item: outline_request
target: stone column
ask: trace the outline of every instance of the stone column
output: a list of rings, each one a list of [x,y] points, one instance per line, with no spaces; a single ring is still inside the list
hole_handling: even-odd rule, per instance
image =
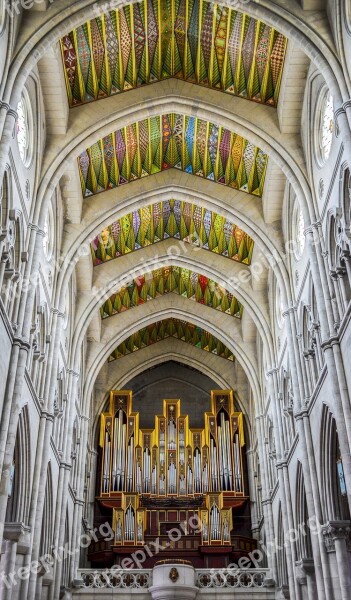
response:
[[[316,586],[315,577],[315,571],[313,558],[304,558],[296,562],[296,571],[297,579],[303,590],[302,597],[307,600],[314,600],[318,598],[318,591]]]
[[[323,523],[323,518],[319,486],[308,413],[304,403],[300,402],[304,396],[304,390],[303,371],[301,367],[301,355],[299,351],[297,336],[296,315],[296,310],[292,307],[285,312],[287,327],[287,338],[291,362],[290,366],[292,378],[294,397],[294,414],[299,441],[299,445],[302,457],[302,461],[306,499],[309,518],[315,517],[318,523]],[[321,598],[331,598],[333,589],[328,562],[321,532],[318,532],[318,543],[316,543],[316,536],[311,537],[316,574],[318,593]]]
[[[28,578],[29,570],[24,565],[24,558],[30,549],[30,528],[21,523],[7,522],[4,528],[4,536],[6,540],[7,554],[6,574],[9,580],[13,582],[12,587],[8,587],[1,589],[0,594],[1,600],[22,600],[22,589],[24,581]]]
[[[341,594],[340,600],[349,600],[351,597],[351,563],[350,554],[347,550],[350,548],[351,532],[350,521],[329,521],[323,529],[323,533],[325,537],[326,546],[330,552],[335,552],[336,556],[336,561]]]
[[[259,452],[259,456],[261,465],[261,472],[263,493],[262,504],[266,534],[267,538],[266,545],[269,548],[275,548],[274,527],[273,523],[272,504],[269,494],[269,487],[267,482],[268,466],[266,453],[263,446],[264,433],[263,428],[263,423],[264,417],[262,415],[256,416],[257,430],[257,436]],[[267,554],[267,558],[268,566],[271,570],[272,578],[276,583],[277,579],[276,554],[273,550],[273,553]]]

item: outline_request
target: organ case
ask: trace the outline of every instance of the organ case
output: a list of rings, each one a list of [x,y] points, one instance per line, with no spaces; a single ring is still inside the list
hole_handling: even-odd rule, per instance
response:
[[[127,390],[111,392],[109,413],[102,413],[100,436],[102,474],[99,500],[103,505],[113,508],[113,525],[116,548],[142,545],[146,537],[156,530],[160,531],[161,518],[172,518],[172,514],[181,515],[196,515],[200,523],[200,546],[230,545],[233,526],[232,509],[245,500],[242,453],[244,438],[242,413],[234,411],[233,392],[229,390],[216,390],[211,392],[211,411],[204,413],[204,429],[190,427],[188,415],[181,415],[181,400],[163,400],[163,414],[155,416],[155,429],[139,429],[139,415],[132,410],[132,392]]]

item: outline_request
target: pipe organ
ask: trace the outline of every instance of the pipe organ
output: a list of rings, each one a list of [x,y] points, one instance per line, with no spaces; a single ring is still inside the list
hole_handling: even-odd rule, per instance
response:
[[[163,414],[155,416],[155,429],[140,429],[139,424],[139,415],[132,410],[132,391],[111,391],[109,413],[102,413],[100,435],[101,459],[101,486],[97,500],[102,506],[112,508],[113,518],[112,526],[115,533],[114,551],[118,553],[121,549],[141,545],[153,537],[166,535],[167,529],[196,516],[199,526],[187,526],[187,535],[192,536],[197,552],[200,548],[231,546],[233,533],[233,510],[246,502],[244,486],[242,449],[244,444],[243,421],[242,413],[234,411],[233,392],[229,390],[211,391],[211,411],[204,413],[204,428],[191,428],[188,416],[181,414],[181,400],[163,400]]]

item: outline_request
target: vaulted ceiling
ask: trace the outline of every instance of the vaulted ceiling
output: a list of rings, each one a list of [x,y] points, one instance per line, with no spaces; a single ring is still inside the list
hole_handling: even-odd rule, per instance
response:
[[[263,151],[239,135],[220,126],[197,118],[173,113],[169,113],[143,120],[116,131],[96,142],[79,156],[79,170],[84,197],[109,189],[114,188],[145,176],[167,170],[173,167],[224,185],[260,196],[262,195],[267,161],[267,156]]]
[[[173,318],[167,318],[161,321],[158,321],[147,327],[141,329],[130,336],[120,344],[109,357],[109,362],[123,357],[129,354],[171,337],[177,339],[231,361],[235,360],[233,354],[223,343],[210,333],[199,327],[189,322]]]
[[[62,37],[61,44],[70,107],[102,98],[170,77],[174,77],[273,106],[277,104],[286,47],[286,40],[283,35],[267,25],[231,8],[202,0],[144,0],[96,17]]]
[[[182,81],[206,87],[251,101],[252,110],[276,111],[283,72],[287,41],[283,35],[268,25],[240,11],[203,0],[143,0],[99,15],[63,36],[60,43],[69,105],[76,116],[80,105],[100,100],[99,108],[113,101],[104,99],[134,89],[171,78]],[[198,348],[233,361],[235,352],[217,338],[204,327],[191,323],[193,309],[187,308],[187,301],[195,301],[199,314],[211,308],[221,313],[241,327],[244,305],[223,284],[225,276],[221,275],[221,284],[209,275],[209,270],[167,262],[143,269],[143,254],[150,245],[172,239],[250,267],[254,248],[253,239],[230,219],[200,206],[194,199],[178,200],[176,195],[163,198],[161,189],[154,203],[142,202],[132,213],[125,204],[121,217],[110,221],[90,243],[94,273],[109,291],[98,300],[100,327],[107,327],[117,319],[126,319],[126,312],[148,303],[156,321],[133,332],[109,356],[108,363],[160,341],[176,338]],[[239,210],[245,212],[245,196],[261,208],[268,162],[267,154],[249,138],[225,126],[219,114],[218,122],[184,114],[171,106],[150,115],[118,128],[111,126],[95,137],[78,157],[78,170],[84,203],[92,206],[99,201],[96,195],[113,189],[118,203],[119,187],[158,173],[171,183],[173,169],[203,178],[208,186],[220,185],[243,193]],[[122,281],[106,265],[114,259],[126,260],[129,255],[131,277]],[[174,294],[179,296],[179,309],[186,320],[175,318],[172,310]],[[162,316],[151,308],[162,296],[166,308]],[[142,314],[140,309],[133,311],[137,327]],[[111,108],[118,119],[118,103]],[[108,278],[116,279],[116,285],[108,286]],[[209,313],[204,313],[200,323],[205,323]],[[107,268],[100,280],[97,273]]]
[[[181,267],[172,266],[161,268],[142,275],[123,286],[119,291],[111,296],[103,305],[100,310],[102,318],[106,318],[140,305],[159,296],[166,294],[173,293],[239,318],[241,317],[243,307],[236,298],[216,282],[202,275]]]
[[[166,239],[171,238],[178,239],[245,264],[250,264],[254,245],[253,240],[241,229],[232,222],[216,213],[189,202],[173,200],[166,200],[146,206],[126,215],[106,228],[91,242],[91,249],[94,266]]]

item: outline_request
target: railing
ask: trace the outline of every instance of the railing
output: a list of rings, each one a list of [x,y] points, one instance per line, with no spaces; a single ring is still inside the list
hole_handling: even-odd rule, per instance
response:
[[[270,573],[268,569],[216,569],[196,569],[196,585],[200,588],[262,588],[266,584],[264,583],[266,576]]]
[[[82,583],[80,587],[89,588],[106,588],[139,589],[143,589],[147,590],[151,584],[151,570],[142,569],[138,570],[123,570],[117,567],[114,569],[99,570],[87,569],[83,569],[78,572]]]
[[[123,570],[118,567],[114,569],[99,570],[89,569],[82,569],[78,571],[79,575],[79,587],[101,589],[105,588],[116,589],[132,589],[147,590],[152,584],[152,570],[142,569],[136,570]],[[269,569],[217,569],[195,569],[195,585],[201,589],[214,588],[240,588],[244,589],[261,588],[265,587],[265,578],[269,573]]]

